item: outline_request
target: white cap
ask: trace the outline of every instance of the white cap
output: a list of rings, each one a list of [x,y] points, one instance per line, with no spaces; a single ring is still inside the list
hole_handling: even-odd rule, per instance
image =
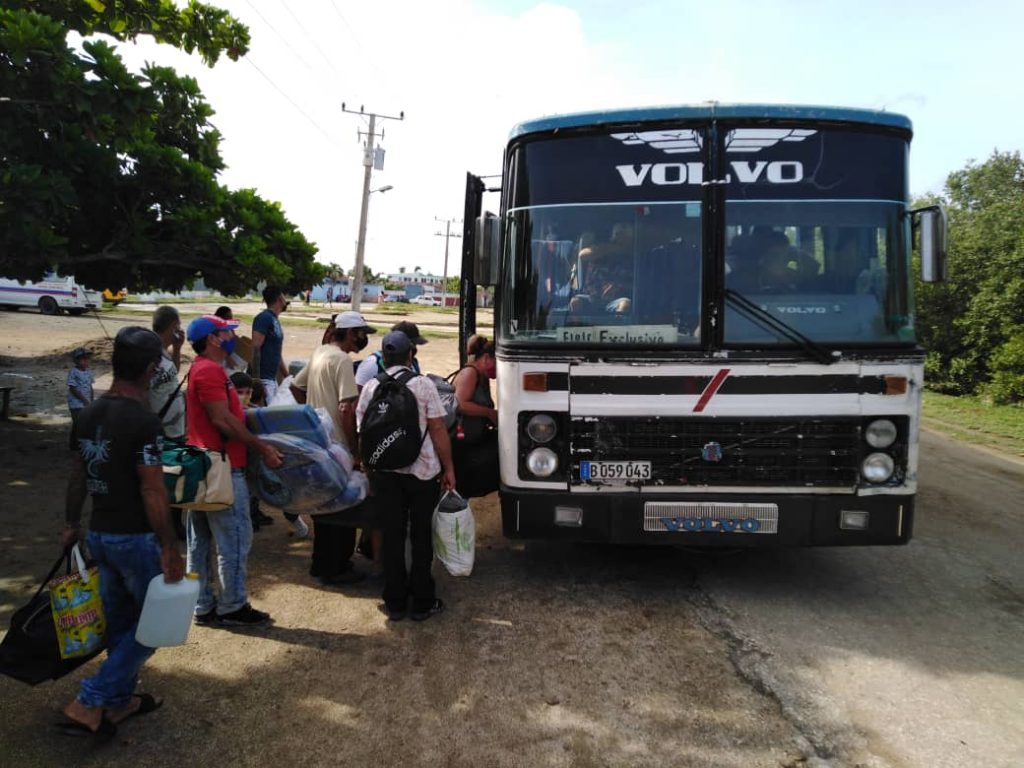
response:
[[[352,329],[365,328],[368,333],[375,333],[376,329],[370,326],[360,312],[352,311],[346,311],[337,315],[335,319],[334,324],[337,329]]]

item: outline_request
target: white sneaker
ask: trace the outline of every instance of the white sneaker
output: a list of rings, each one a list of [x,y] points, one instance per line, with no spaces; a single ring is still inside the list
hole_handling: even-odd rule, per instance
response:
[[[298,516],[293,524],[294,530],[294,536],[299,539],[305,539],[309,534],[309,528],[301,516]]]

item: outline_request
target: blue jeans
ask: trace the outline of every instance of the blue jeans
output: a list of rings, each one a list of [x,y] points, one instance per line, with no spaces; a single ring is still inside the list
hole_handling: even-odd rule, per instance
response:
[[[246,581],[248,556],[251,548],[253,533],[249,507],[249,494],[244,470],[232,469],[234,503],[229,509],[217,512],[203,512],[189,511],[187,518],[187,570],[199,574],[200,592],[196,609],[196,615],[205,614],[214,609],[221,615],[233,612],[243,607],[247,601]],[[213,594],[210,577],[210,551],[212,542],[216,543],[218,576],[220,589],[219,600]]]
[[[138,674],[144,662],[153,654],[154,650],[135,641],[135,633],[149,583],[155,575],[162,574],[160,549],[155,534],[117,534],[89,531],[86,538],[89,551],[99,569],[101,595],[107,627],[107,658],[93,677],[86,678],[81,682],[78,700],[87,707],[119,708],[127,705],[138,681]]]

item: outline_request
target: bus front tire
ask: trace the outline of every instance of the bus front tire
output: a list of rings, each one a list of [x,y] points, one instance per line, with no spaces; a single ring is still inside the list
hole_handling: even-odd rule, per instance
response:
[[[39,299],[38,306],[41,313],[45,315],[56,315],[60,313],[60,309],[55,299],[49,296],[44,296]]]

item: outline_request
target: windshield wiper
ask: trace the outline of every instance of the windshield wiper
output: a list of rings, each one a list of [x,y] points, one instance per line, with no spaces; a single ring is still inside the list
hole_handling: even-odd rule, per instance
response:
[[[735,290],[726,288],[725,292],[726,300],[731,302],[735,308],[741,315],[772,332],[798,345],[820,364],[829,365],[835,363],[838,358],[816,342],[756,304]]]

